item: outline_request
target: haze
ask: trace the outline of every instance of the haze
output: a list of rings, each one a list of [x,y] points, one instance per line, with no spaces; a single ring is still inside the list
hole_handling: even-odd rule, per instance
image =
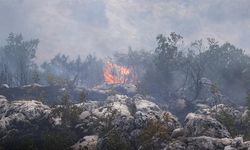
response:
[[[0,29],[0,37],[1,45],[4,45],[6,38],[10,32],[18,33],[22,33],[25,39],[38,38],[40,41],[37,53],[36,61],[40,63],[51,58],[58,53],[62,53],[74,57],[78,55],[85,56],[90,53],[102,57],[113,54],[116,51],[126,51],[130,45],[133,49],[138,49],[153,50],[156,44],[155,37],[160,33],[168,34],[172,31],[182,35],[187,43],[197,39],[209,37],[215,38],[221,42],[229,42],[249,52],[250,22],[250,1],[246,0],[213,0],[138,0],[0,0],[0,18],[1,22]]]

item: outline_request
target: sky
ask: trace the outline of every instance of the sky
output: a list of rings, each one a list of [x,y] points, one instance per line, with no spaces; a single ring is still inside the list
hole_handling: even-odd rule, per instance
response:
[[[36,61],[41,62],[48,60],[58,53],[62,53],[74,57],[79,55],[84,57],[89,54],[94,54],[100,57],[104,57],[114,54],[115,51],[125,52],[130,46],[134,49],[138,49],[153,50],[156,45],[155,37],[159,34],[167,34],[175,32],[183,36],[186,43],[203,38],[204,40],[208,37],[215,38],[221,43],[225,42],[229,42],[244,50],[250,54],[250,0],[0,0],[0,44],[3,45],[10,32],[18,33],[22,33],[26,40],[37,38],[40,40]]]

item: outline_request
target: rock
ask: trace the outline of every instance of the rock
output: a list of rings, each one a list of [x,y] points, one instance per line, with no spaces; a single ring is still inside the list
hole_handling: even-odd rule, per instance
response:
[[[85,119],[91,115],[89,111],[84,111],[80,114],[79,118],[83,120],[84,119]]]
[[[179,111],[180,111],[186,108],[187,107],[187,103],[185,99],[177,99],[176,102],[176,107],[175,108]]]
[[[62,125],[62,118],[58,116],[56,117],[52,117],[50,122],[52,122],[50,123],[54,126],[57,126]]]
[[[226,106],[225,104],[220,104],[213,106],[210,111],[212,116],[216,116],[216,115],[221,113],[224,112],[222,113],[227,113],[227,114],[236,118],[239,118],[240,120],[241,116],[241,112],[235,108],[233,107]]]
[[[166,148],[166,150],[186,150],[187,145],[185,145],[187,144],[181,141],[177,140],[175,141],[174,141],[168,144]]]
[[[236,150],[238,149],[233,147],[229,145],[225,147],[224,150]]]
[[[141,96],[139,95],[137,95],[133,97],[134,100],[136,105],[137,111],[144,112],[160,112],[161,110],[158,105],[153,102],[150,101],[145,99]]]
[[[250,142],[243,142],[242,136],[234,139],[230,139],[230,135],[226,128],[219,122],[213,118],[213,114],[217,113],[222,110],[227,112],[235,116],[239,115],[238,111],[230,108],[224,105],[217,105],[217,107],[210,107],[206,105],[198,104],[200,112],[194,113],[189,113],[186,117],[184,127],[182,127],[177,118],[169,112],[163,110],[155,103],[153,98],[140,95],[135,95],[131,97],[127,95],[113,94],[104,101],[88,101],[84,103],[75,104],[71,105],[80,109],[76,111],[80,118],[68,129],[74,132],[80,132],[78,136],[89,135],[82,138],[70,148],[74,149],[87,149],[91,150],[100,149],[104,150],[113,149],[138,149],[143,148],[154,149],[179,150],[212,150],[216,149],[235,150],[233,149],[247,150],[250,146]],[[0,129],[1,139],[7,139],[13,135],[18,136],[22,134],[32,134],[35,132],[43,130],[40,126],[45,125],[38,121],[42,120],[48,128],[52,127],[52,130],[59,129],[62,121],[62,117],[59,113],[53,116],[53,109],[43,103],[33,100],[14,101],[10,102],[3,96],[0,95]],[[179,99],[180,110],[185,102]],[[56,105],[56,109],[62,107],[61,105]],[[21,124],[15,125],[17,123]]]
[[[127,105],[128,102],[126,102],[132,100],[128,97],[124,95],[119,95],[117,94],[113,96],[109,96],[106,101],[108,102],[106,106],[111,106],[113,110],[117,110],[120,114],[125,116],[129,116],[131,115],[129,109]]]
[[[210,115],[210,116],[215,118],[218,114],[225,113],[237,119],[241,119],[242,115],[242,113],[239,108],[235,108],[230,106],[228,106],[224,104],[219,104],[212,107],[207,106],[209,105],[203,104],[197,104],[196,107],[197,107],[197,111],[194,113],[206,115]]]
[[[16,113],[21,113],[25,115],[26,117],[26,119],[30,120],[37,119],[44,116],[44,117],[48,116],[48,115],[51,111],[50,107],[46,105],[45,105],[41,102],[33,100],[30,101],[26,100],[22,100],[18,101],[13,101],[10,105],[8,111],[8,115]]]
[[[250,150],[250,141],[247,141],[242,144],[242,149],[245,148],[246,150]]]
[[[191,137],[187,138],[187,146],[186,150],[214,150],[221,149],[223,150],[225,147],[226,146],[230,145],[231,141],[231,139],[225,138],[220,139],[216,138],[209,137],[205,136],[202,136],[198,137]]]
[[[3,84],[2,83],[1,88],[9,88],[9,85],[7,84]]]
[[[75,144],[72,146],[70,147],[74,150],[96,150],[97,140],[98,142],[98,136],[96,135],[92,135],[90,136],[86,136],[81,139]]]
[[[173,131],[171,135],[172,138],[176,138],[184,135],[184,131],[185,132],[183,128],[178,128],[174,130]]]
[[[249,117],[249,112],[250,111],[246,110],[242,113],[241,119],[242,118],[243,121],[247,121],[247,120]]]
[[[0,95],[0,117],[4,116],[6,113],[9,107],[9,104],[7,100],[4,96]]]
[[[212,85],[212,81],[207,78],[203,77],[200,79],[201,84],[208,85],[206,86]]]
[[[87,101],[87,102],[75,104],[75,106],[79,107],[80,108],[84,110],[82,111],[93,111],[91,110],[96,109],[102,106],[103,106],[104,103],[99,101]]]
[[[21,122],[28,123],[33,120],[38,120],[42,118],[46,118],[50,114],[51,110],[49,106],[45,105],[40,102],[34,100],[28,101],[26,100],[14,101],[10,103],[6,102],[8,101],[2,97],[1,99],[0,97],[0,104],[1,112],[0,117],[1,115],[0,124],[0,128],[1,130],[5,129],[13,123],[15,122],[16,123]]]
[[[231,137],[230,134],[226,128],[219,122],[215,119],[209,116],[197,114],[191,113],[189,113],[186,117],[185,121],[185,125],[184,127],[185,131],[185,135],[191,137],[202,136],[206,136],[218,138],[227,138]]]
[[[199,114],[210,115],[211,113],[211,109],[208,105],[204,104],[196,104],[196,109],[197,109],[195,113]]]
[[[238,137],[234,138],[231,145],[236,148],[241,147],[243,144],[243,138],[241,137]]]
[[[29,88],[42,87],[46,87],[37,83],[33,83],[35,84],[31,84],[22,86],[22,88]]]
[[[108,150],[115,149],[113,150],[119,149],[123,149],[125,150],[131,148],[131,142],[129,138],[127,133],[119,130],[111,130],[101,138],[98,139],[97,146],[97,150]]]
[[[126,95],[131,97],[135,95],[136,95],[137,91],[137,87],[135,85],[131,84],[109,84],[105,83],[100,85],[99,85],[91,89],[87,89],[88,93],[88,98],[91,100],[99,100],[97,101],[103,100],[103,101],[109,96],[116,94],[122,95]]]

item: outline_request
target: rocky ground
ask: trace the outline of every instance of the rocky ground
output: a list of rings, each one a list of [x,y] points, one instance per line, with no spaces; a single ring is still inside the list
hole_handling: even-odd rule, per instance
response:
[[[48,106],[39,101],[31,100],[8,101],[4,96],[0,96],[0,149],[74,149],[79,150],[86,149],[90,150],[101,149],[99,150],[132,149],[145,150],[150,149],[177,150],[250,150],[250,141],[244,141],[242,136],[233,137],[222,123],[216,120],[216,114],[222,111],[235,116],[240,120],[244,119],[245,115],[244,110],[238,110],[222,104],[211,107],[204,104],[196,104],[196,111],[187,114],[182,124],[172,113],[164,109],[153,102],[153,98],[144,96],[138,94],[125,94],[123,95],[110,92],[105,101],[89,101],[82,103],[67,105]],[[59,133],[70,131],[66,133],[66,139],[64,142],[61,137],[51,133],[56,131]],[[33,140],[27,144],[25,138],[30,139],[26,137],[32,137]],[[57,141],[61,147],[56,146]],[[132,93],[134,89],[129,88]],[[11,145],[15,142],[17,146]],[[54,143],[49,143],[54,140]]]

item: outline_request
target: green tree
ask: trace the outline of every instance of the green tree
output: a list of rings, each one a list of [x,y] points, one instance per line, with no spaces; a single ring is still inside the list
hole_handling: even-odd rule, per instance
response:
[[[22,34],[18,34],[10,33],[7,40],[7,45],[6,45],[2,48],[3,54],[4,54],[2,59],[9,68],[12,68],[12,74],[15,74],[13,81],[15,82],[14,84],[19,86],[20,85],[24,85],[28,83],[29,75],[29,71],[32,65],[33,64],[34,64],[33,60],[35,57],[36,52],[39,41],[38,39],[34,39],[29,41],[24,41],[23,38]]]

